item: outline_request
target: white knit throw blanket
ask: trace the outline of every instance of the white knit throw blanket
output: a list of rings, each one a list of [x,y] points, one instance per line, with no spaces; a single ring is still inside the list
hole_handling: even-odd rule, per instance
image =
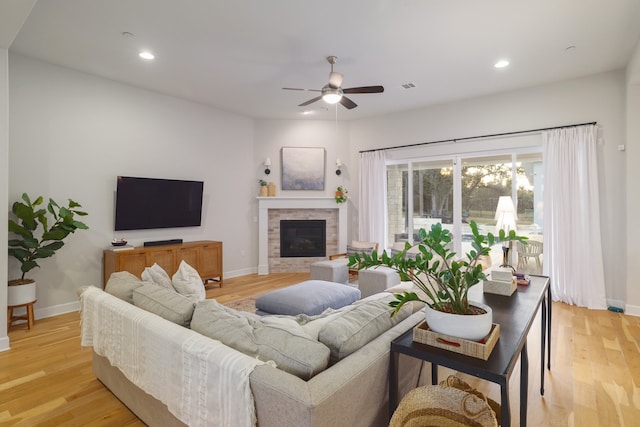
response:
[[[255,366],[263,363],[228,347],[219,342],[177,325],[136,307],[90,285],[81,295],[81,346],[92,346],[96,353],[106,358],[115,366],[134,384],[165,404],[173,415],[189,426],[255,426],[256,420],[253,396],[250,389],[249,376]]]

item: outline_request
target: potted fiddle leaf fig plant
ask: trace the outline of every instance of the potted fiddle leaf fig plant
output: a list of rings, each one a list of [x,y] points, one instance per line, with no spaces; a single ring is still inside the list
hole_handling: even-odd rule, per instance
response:
[[[21,305],[35,300],[35,281],[25,277],[27,273],[39,266],[38,260],[51,257],[64,245],[63,240],[70,234],[79,229],[84,230],[89,228],[83,223],[77,220],[76,216],[87,216],[86,212],[79,210],[81,204],[69,199],[67,207],[58,205],[53,199],[49,199],[45,209],[43,196],[38,196],[34,201],[24,192],[21,201],[16,201],[12,207],[12,212],[15,218],[8,221],[8,231],[14,235],[8,241],[8,254],[19,262],[22,274],[20,278],[8,281],[8,306]]]
[[[480,259],[489,255],[492,245],[506,241],[519,241],[526,243],[526,237],[517,235],[513,229],[508,233],[501,229],[497,237],[490,233],[481,235],[475,222],[471,220],[470,225],[472,235],[471,250],[461,258],[456,257],[456,253],[451,248],[451,233],[439,223],[434,224],[428,232],[421,228],[418,233],[418,241],[414,246],[407,242],[404,249],[391,257],[384,251],[380,257],[375,252],[369,255],[357,253],[349,258],[349,267],[359,269],[385,266],[395,270],[403,281],[411,281],[419,293],[406,291],[401,294],[395,294],[395,299],[388,304],[395,309],[392,315],[398,312],[403,305],[412,301],[421,301],[425,303],[426,320],[430,329],[444,334],[477,341],[483,338],[490,332],[492,324],[491,307],[468,299],[469,290],[486,277]],[[466,321],[467,324],[457,327],[456,320]]]

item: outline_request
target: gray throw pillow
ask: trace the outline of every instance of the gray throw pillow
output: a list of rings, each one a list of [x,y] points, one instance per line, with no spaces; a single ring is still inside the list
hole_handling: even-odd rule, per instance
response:
[[[375,246],[367,247],[358,247],[350,245],[347,245],[346,252],[346,256],[349,257],[354,255],[357,253],[359,253],[361,257],[364,253],[365,254],[371,255],[371,254],[375,248]]]
[[[328,367],[330,351],[326,346],[306,335],[300,326],[294,327],[288,327],[283,324],[266,324],[258,320],[239,315],[236,311],[220,304],[213,300],[206,300],[197,303],[191,323],[191,329],[201,334],[220,341],[224,344],[248,355],[264,361],[273,360],[279,369],[297,376],[305,381]]]
[[[189,327],[194,310],[195,305],[192,300],[174,291],[152,284],[146,284],[134,290],[133,295],[133,302],[136,306],[160,316],[165,319],[184,327]]]
[[[395,298],[391,296],[357,304],[350,310],[346,311],[341,315],[337,317],[323,327],[318,334],[318,340],[331,349],[331,363],[335,363],[356,351],[406,318],[411,314],[411,309],[408,305],[403,307],[393,318],[389,316],[394,309],[387,304]]]
[[[105,287],[105,291],[110,294],[131,304],[133,304],[133,291],[144,284],[138,277],[127,271],[122,271],[120,272],[115,272],[111,274]]]
[[[398,254],[402,252],[402,250],[391,248],[389,254],[390,257],[394,257]],[[419,253],[415,252],[408,252],[405,254],[405,258],[408,259],[415,259],[417,254]]]

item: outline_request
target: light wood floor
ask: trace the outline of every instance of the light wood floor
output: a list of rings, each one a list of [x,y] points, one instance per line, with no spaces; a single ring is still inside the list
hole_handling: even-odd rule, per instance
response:
[[[529,355],[529,395],[528,426],[640,426],[640,318],[604,311],[591,311],[554,302],[552,333],[552,371],[546,373],[544,398],[539,395],[540,372],[539,319],[535,322],[528,341]],[[70,313],[36,321],[35,327],[29,332],[24,324],[10,327],[11,350],[0,353],[0,426],[143,426],[141,422],[92,375],[90,350],[81,348],[79,342],[79,313]],[[308,279],[308,273],[262,275],[251,275],[226,280],[223,289],[211,285],[206,295],[223,303],[259,294]],[[519,364],[510,383],[513,417],[517,426],[519,406]],[[472,385],[499,401],[499,389],[493,384],[463,376]],[[443,378],[447,373],[442,370],[439,375]]]

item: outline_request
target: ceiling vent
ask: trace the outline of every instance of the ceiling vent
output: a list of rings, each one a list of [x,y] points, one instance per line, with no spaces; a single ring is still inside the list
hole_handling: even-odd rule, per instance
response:
[[[402,86],[404,89],[408,89],[415,88],[415,84],[411,83],[404,83],[406,84],[402,84]]]

